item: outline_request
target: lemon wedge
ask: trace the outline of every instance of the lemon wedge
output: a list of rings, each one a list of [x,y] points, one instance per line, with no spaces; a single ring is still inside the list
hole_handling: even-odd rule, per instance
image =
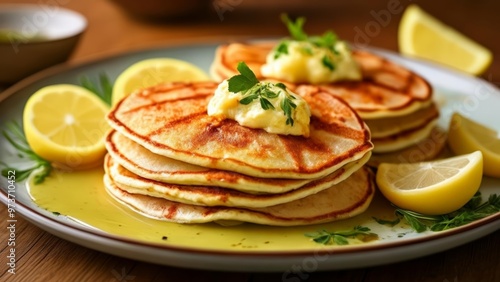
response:
[[[186,82],[205,81],[209,80],[209,76],[205,72],[194,65],[185,61],[169,58],[153,58],[140,61],[130,66],[118,76],[113,87],[112,100],[113,105],[126,96],[136,90],[158,84],[162,82]]]
[[[429,215],[433,215],[446,214],[457,210],[469,201],[479,189],[482,179],[483,158],[480,150],[472,153],[449,158],[427,162],[404,164],[396,164],[382,163],[378,168],[376,176],[376,181],[379,189],[386,198],[398,207]]]
[[[483,125],[467,118],[457,113],[453,113],[450,123],[448,138],[448,143],[453,152],[457,154],[466,154],[478,150],[482,152],[484,159],[484,174],[493,177],[500,177],[500,136],[498,132]]]
[[[492,52],[449,26],[444,24],[418,7],[417,5],[413,4],[408,6],[403,15],[398,28],[398,40],[400,52],[406,55],[416,56],[434,61],[463,71],[474,75],[478,75],[485,71],[492,61]]]
[[[87,168],[101,164],[105,152],[104,139],[109,128],[104,117],[108,110],[108,106],[94,94],[86,89],[75,85],[59,84],[42,88],[33,94],[26,103],[23,114],[23,125],[27,141],[33,151],[41,157],[50,161],[55,165],[62,168],[75,169]]]

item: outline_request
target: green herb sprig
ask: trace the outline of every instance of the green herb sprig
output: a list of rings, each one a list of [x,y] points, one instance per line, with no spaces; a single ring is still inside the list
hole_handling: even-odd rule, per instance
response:
[[[82,76],[80,80],[80,85],[95,94],[100,98],[108,105],[112,105],[112,95],[113,85],[108,76],[104,73],[100,73],[97,83],[93,82],[90,78],[86,76]]]
[[[286,125],[294,126],[294,120],[292,116],[293,111],[297,106],[292,100],[297,99],[286,91],[286,86],[282,83],[277,83],[273,84],[269,83],[261,83],[257,78],[253,72],[244,62],[240,62],[237,67],[240,74],[232,77],[228,79],[228,89],[230,92],[237,93],[241,92],[244,97],[238,101],[240,104],[247,105],[257,99],[258,99],[263,110],[275,110],[274,105],[269,101],[278,98],[281,94],[272,90],[271,86],[276,86],[282,90],[285,95],[284,99],[280,103],[280,107],[287,118],[286,121]]]
[[[297,41],[307,41],[318,47],[322,47],[330,49],[332,51],[336,52],[335,47],[338,40],[337,35],[333,31],[329,30],[325,32],[322,36],[310,36],[304,31],[303,26],[306,20],[302,17],[297,18],[295,22],[290,19],[285,13],[281,17],[282,20],[287,27],[290,34],[293,39]]]
[[[13,121],[6,124],[7,129],[1,132],[6,139],[18,152],[18,156],[21,158],[27,158],[34,161],[34,165],[27,169],[21,170],[11,167],[3,162],[1,163],[5,168],[1,172],[2,176],[7,177],[10,171],[16,171],[16,181],[23,181],[35,171],[37,171],[36,175],[34,175],[34,183],[37,184],[42,183],[52,170],[52,166],[50,162],[40,157],[31,150],[21,127],[17,122]]]
[[[348,238],[355,238],[360,240],[364,242],[373,240],[378,238],[377,234],[370,232],[371,231],[368,227],[358,226],[354,226],[353,230],[343,231],[339,231],[331,232],[324,230],[318,232],[310,233],[306,233],[305,236],[311,238],[314,242],[325,245],[330,245],[334,244],[339,245],[345,245],[349,244]]]
[[[441,231],[450,229],[464,225],[485,217],[495,213],[500,212],[500,197],[496,194],[491,194],[486,202],[481,203],[481,193],[477,192],[473,197],[466,205],[454,212],[443,215],[426,215],[419,213],[399,208],[396,208],[395,212],[398,218],[394,221],[386,221],[389,222],[399,222],[400,219],[404,219],[411,227],[411,228],[420,233],[427,230],[436,231]],[[376,221],[381,224],[386,224],[385,221],[375,218]]]
[[[335,54],[339,54],[338,50],[336,49],[336,45],[338,41],[338,37],[332,30],[326,31],[322,36],[310,36],[304,31],[303,26],[306,20],[302,17],[297,18],[295,22],[290,19],[285,13],[280,17],[286,26],[293,40],[312,43],[315,47],[325,48],[331,51]],[[287,41],[282,41],[277,46],[274,51],[274,56],[275,60],[284,54],[288,54],[288,45]],[[332,61],[330,57],[325,55],[322,59],[322,64],[331,71],[335,70],[335,66]],[[304,52],[310,54],[313,52],[309,49],[305,49]]]

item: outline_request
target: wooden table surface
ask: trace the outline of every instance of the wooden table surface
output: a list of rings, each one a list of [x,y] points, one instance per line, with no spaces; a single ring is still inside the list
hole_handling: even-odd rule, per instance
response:
[[[242,36],[283,36],[287,33],[277,18],[280,12],[287,11],[293,15],[305,15],[308,19],[306,30],[312,33],[320,33],[332,27],[344,40],[397,51],[397,26],[402,12],[392,14],[382,22],[379,18],[377,29],[377,15],[389,5],[400,5],[402,10],[410,1],[385,0],[371,1],[352,1],[348,4],[336,1],[309,0],[305,6],[301,1],[262,1],[211,0],[204,11],[188,19],[148,22],[131,17],[108,0],[52,0],[12,1],[0,0],[0,4],[9,3],[20,3],[55,4],[78,11],[87,17],[89,26],[78,47],[70,59],[70,63],[78,63],[132,50],[154,46],[230,39]],[[34,226],[19,216],[16,227],[16,245],[17,259],[15,276],[7,273],[6,262],[8,234],[5,221],[1,232],[1,281],[280,281],[284,278],[282,273],[238,273],[185,269],[157,265],[114,256],[80,246],[58,238]],[[440,282],[471,281],[500,281],[500,231],[496,232],[475,241],[444,252],[404,262],[361,269],[310,273],[302,280],[313,281],[436,281]],[[494,56],[500,55],[500,43],[498,30],[500,2],[491,0],[461,1],[414,1],[426,10],[484,45],[494,52]],[[500,81],[500,61],[497,57],[482,77],[497,85]],[[6,217],[7,211],[5,205],[0,205],[0,214]],[[225,7],[225,11],[215,11],[214,6]],[[363,39],[358,35],[360,31],[369,35]],[[366,31],[371,26],[371,32]]]

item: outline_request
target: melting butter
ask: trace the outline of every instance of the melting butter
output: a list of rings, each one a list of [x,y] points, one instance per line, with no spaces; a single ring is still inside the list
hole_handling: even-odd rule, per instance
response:
[[[104,232],[110,235],[127,241],[138,242],[152,246],[172,246],[176,248],[186,248],[192,250],[257,251],[279,251],[302,250],[312,251],[318,249],[318,244],[304,236],[303,234],[323,229],[334,230],[346,230],[358,225],[366,226],[370,222],[374,222],[371,217],[388,218],[395,213],[389,204],[383,205],[386,209],[377,208],[377,212],[369,212],[353,218],[335,222],[309,226],[282,227],[265,226],[254,224],[245,224],[229,227],[224,227],[214,223],[196,224],[183,224],[160,221],[146,217],[132,210],[113,199],[106,191],[102,180],[104,172],[100,167],[95,169],[69,172],[53,170],[50,176],[41,184],[27,183],[27,190],[33,201],[41,208],[49,211],[61,217],[65,217],[86,227]],[[334,248],[341,248],[346,246],[328,246]],[[371,204],[370,209],[379,206]]]
[[[266,63],[261,68],[261,73],[265,76],[283,80],[295,83],[310,83],[314,84],[323,83],[327,83],[342,80],[360,80],[362,76],[360,69],[358,65],[352,56],[351,52],[346,43],[342,41],[338,41],[333,48],[335,51],[325,47],[320,47],[308,41],[304,41],[284,40],[273,49],[268,55],[266,59]]]
[[[271,133],[287,135],[300,135],[308,137],[310,132],[309,126],[310,122],[310,108],[306,101],[300,96],[294,93],[285,87],[280,87],[273,83],[267,82],[260,82],[258,87],[265,87],[269,91],[278,94],[276,98],[266,98],[274,108],[264,109],[258,97],[248,104],[241,103],[241,100],[252,94],[239,92],[235,93],[229,91],[228,81],[224,80],[218,87],[208,105],[207,111],[209,116],[217,116],[223,119],[227,118],[237,121],[240,125],[251,128],[259,128]],[[286,98],[296,106],[291,109],[291,118],[293,123],[287,122],[288,118],[282,107]]]

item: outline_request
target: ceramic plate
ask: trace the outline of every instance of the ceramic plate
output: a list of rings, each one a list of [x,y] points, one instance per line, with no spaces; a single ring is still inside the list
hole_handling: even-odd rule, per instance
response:
[[[215,224],[200,224],[188,225],[160,222],[139,216],[118,204],[105,193],[102,182],[102,169],[80,172],[55,172],[39,187],[20,182],[10,185],[6,178],[0,178],[1,193],[0,198],[6,205],[8,193],[15,193],[15,212],[50,233],[80,245],[115,255],[166,265],[215,270],[242,271],[282,271],[285,275],[300,269],[306,272],[364,267],[397,262],[436,253],[469,242],[500,229],[500,212],[468,225],[446,231],[417,233],[403,223],[391,227],[377,223],[373,218],[394,219],[394,208],[378,193],[370,207],[364,214],[351,219],[334,223],[297,227],[271,227],[248,224],[226,227]],[[126,68],[133,63],[143,59],[157,57],[171,57],[189,61],[208,71],[216,46],[215,44],[171,47],[138,51],[75,66],[63,65],[33,76],[8,89],[0,95],[1,129],[5,129],[6,122],[15,121],[22,123],[22,112],[25,103],[32,93],[43,86],[62,83],[78,84],[83,75],[95,80],[103,71],[113,80]],[[372,49],[372,51],[404,65],[425,77],[435,89],[435,99],[441,110],[440,126],[446,128],[452,113],[457,111],[500,132],[500,91],[491,84],[483,80],[429,64],[402,57],[390,52]],[[351,229],[357,225],[365,226],[378,235],[378,239],[364,242],[354,239],[347,245],[335,245],[325,246],[314,242],[304,234],[322,230],[335,231]],[[2,136],[0,153],[3,162],[22,167],[25,163]],[[484,198],[493,193],[500,194],[500,179],[484,177],[480,190]],[[48,195],[53,198],[50,205],[39,199]],[[77,201],[78,205],[67,205],[71,201]]]

